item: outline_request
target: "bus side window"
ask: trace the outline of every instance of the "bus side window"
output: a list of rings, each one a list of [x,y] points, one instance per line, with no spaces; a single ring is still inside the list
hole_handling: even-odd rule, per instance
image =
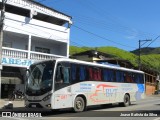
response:
[[[63,65],[59,64],[57,66],[56,77],[56,81],[55,79],[56,83],[63,83],[63,79],[62,66]]]
[[[63,67],[63,75],[64,83],[69,83],[69,78],[70,74],[69,70],[70,72],[69,67]]]
[[[103,80],[107,82],[108,81],[107,76],[107,70],[105,69],[103,69]]]
[[[140,75],[140,83],[143,84],[144,84],[144,77],[141,73]]]
[[[136,83],[135,77],[135,73],[132,73],[133,84],[134,83]]]
[[[57,65],[56,78],[56,82],[59,83],[69,83],[70,79],[69,81],[70,77],[70,67],[64,63],[59,64]]]
[[[92,81],[93,79],[93,71],[92,67],[88,67],[89,79],[90,80]]]
[[[126,72],[125,81],[125,82],[129,83],[133,83],[132,76],[132,74],[128,72]]]
[[[136,76],[137,80],[138,85],[139,84],[143,84],[144,83],[144,79],[142,74],[137,74],[137,78]]]
[[[71,66],[71,70],[70,68],[71,74],[71,83],[76,83],[80,81],[80,65],[72,63]]]
[[[55,90],[58,90],[67,86],[70,84],[70,64],[68,63],[58,63],[56,72],[55,83]]]
[[[135,76],[135,82],[138,84],[143,83],[143,80],[142,75],[137,73]]]
[[[71,64],[71,79],[72,83],[75,82],[76,82],[76,80],[77,68],[75,64]]]
[[[103,77],[104,81],[109,82],[111,78],[111,77],[109,69],[103,69]]]
[[[109,79],[110,82],[114,82],[114,70],[109,69],[108,71]]]
[[[124,75],[123,71],[116,71],[116,82],[119,82],[123,83],[124,81]]]
[[[99,81],[103,80],[102,79],[102,77],[101,68],[94,68],[94,75],[93,73],[94,77],[94,80]]]
[[[86,67],[82,65],[79,67],[79,77],[80,81],[82,81],[86,80]]]
[[[124,72],[124,83],[127,83],[127,74],[128,73]]]

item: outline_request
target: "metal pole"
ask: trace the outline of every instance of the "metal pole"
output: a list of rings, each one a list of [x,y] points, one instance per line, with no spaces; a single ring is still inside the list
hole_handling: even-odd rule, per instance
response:
[[[139,40],[139,54],[138,67],[140,71],[141,69],[141,46],[142,46],[147,42],[149,41],[153,41],[150,39],[151,40],[147,39],[149,40],[145,39],[147,40]],[[142,45],[141,44],[141,42],[144,42]]]
[[[1,12],[0,21],[0,99],[1,97],[1,78],[2,64],[2,50],[3,36],[3,28],[4,16],[5,6],[6,0],[2,0],[2,7],[0,8],[2,8],[0,12]]]
[[[141,41],[139,39],[139,58],[138,63],[139,61],[138,67],[140,71],[141,68],[141,47],[140,43]]]
[[[2,64],[2,48],[3,34],[3,29],[1,29],[0,32],[0,99],[1,97],[1,78]]]

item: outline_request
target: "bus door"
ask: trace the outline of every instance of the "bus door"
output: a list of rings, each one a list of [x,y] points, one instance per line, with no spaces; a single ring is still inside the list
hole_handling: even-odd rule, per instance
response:
[[[54,108],[63,108],[72,107],[72,96],[71,92],[70,79],[70,64],[68,63],[64,63],[64,62],[62,63],[58,63],[57,66],[55,80],[55,87],[54,91],[55,89],[54,96]]]

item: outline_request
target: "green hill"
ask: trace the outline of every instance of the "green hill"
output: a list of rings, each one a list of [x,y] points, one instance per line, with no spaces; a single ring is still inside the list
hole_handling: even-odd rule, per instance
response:
[[[160,54],[160,47],[153,48],[151,47],[143,47],[145,48],[141,48],[141,53],[142,55],[155,54]],[[139,49],[135,49],[137,50],[131,51],[131,52],[137,55],[139,54]]]
[[[142,62],[144,65],[148,67],[159,71],[160,73],[160,54],[150,54],[148,55],[143,55],[141,56]]]
[[[138,67],[138,56],[130,52],[114,47],[98,47],[96,48],[98,51],[114,55],[118,58],[126,60],[128,60],[136,67]],[[142,55],[141,58],[141,63],[149,69],[153,69],[159,71],[160,71],[160,54],[150,54],[148,55]],[[84,47],[80,47],[70,46],[70,55],[77,53],[86,51],[88,50],[95,49],[95,48]]]

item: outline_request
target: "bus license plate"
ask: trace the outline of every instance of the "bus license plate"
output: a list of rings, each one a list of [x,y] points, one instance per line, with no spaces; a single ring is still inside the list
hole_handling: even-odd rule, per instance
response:
[[[36,108],[36,105],[32,105],[33,108]]]

